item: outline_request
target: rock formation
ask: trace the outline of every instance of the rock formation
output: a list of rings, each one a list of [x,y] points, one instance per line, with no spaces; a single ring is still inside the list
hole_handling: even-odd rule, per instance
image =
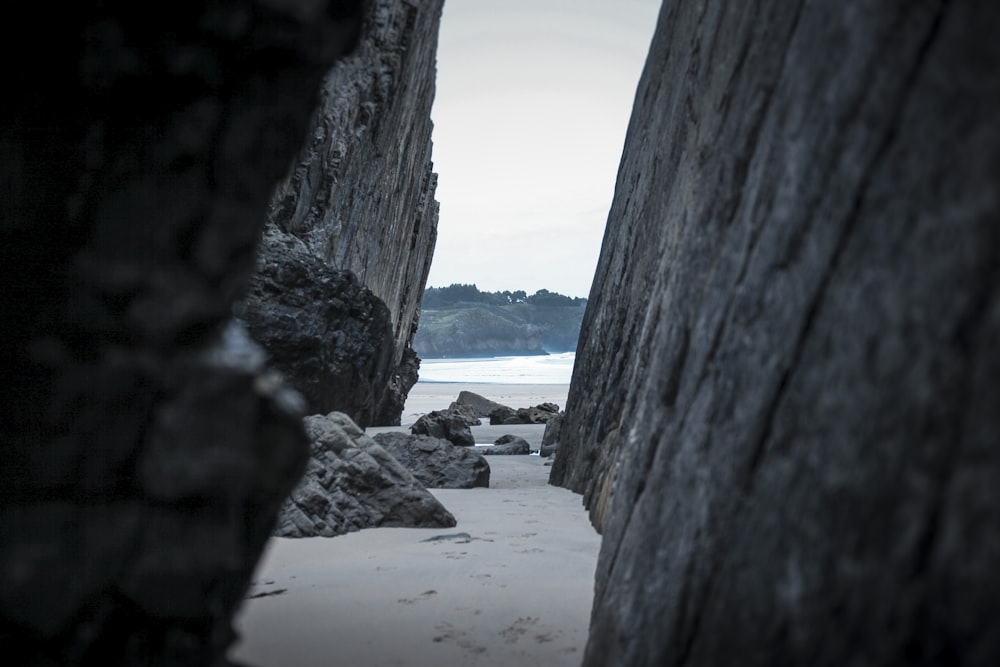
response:
[[[330,537],[372,527],[452,527],[456,525],[455,519],[409,470],[379,444],[370,438],[344,414],[335,412],[325,416],[315,415],[305,418],[306,431],[312,443],[309,462],[302,480],[282,507],[275,535],[282,537]]]
[[[450,411],[462,411],[471,410],[471,414],[476,417],[488,417],[492,411],[498,408],[507,407],[496,402],[470,391],[463,390],[451,404],[448,409]]]
[[[408,470],[427,488],[457,488],[461,489],[480,487],[488,488],[491,470],[487,462],[475,447],[462,447],[453,445],[449,440],[425,435],[410,435],[398,432],[385,432],[374,435],[375,441],[380,445]]]
[[[358,48],[331,71],[323,85],[321,106],[314,119],[309,142],[273,196],[268,225],[278,248],[299,240],[299,246],[337,271],[350,271],[388,307],[389,333],[353,341],[340,316],[330,326],[291,331],[280,307],[276,311],[253,299],[249,304],[252,334],[276,355],[274,361],[292,385],[309,397],[311,411],[324,413],[334,409],[346,412],[361,424],[398,425],[406,395],[416,381],[419,362],[410,345],[418,322],[420,303],[435,244],[438,206],[435,200],[436,176],[432,171],[430,110],[434,95],[437,32],[443,0],[372,0],[368,5]],[[370,416],[336,400],[353,390],[358,368],[369,366],[360,362],[348,369],[341,360],[362,346],[371,349],[365,356],[380,363],[366,377],[364,393],[374,390]],[[283,353],[310,338],[309,348],[326,350],[308,362]],[[280,274],[285,252],[270,253],[265,245],[261,266],[273,265]],[[365,318],[347,328],[375,334]],[[388,353],[387,365],[380,361]]]
[[[307,402],[309,410],[333,411],[336,407],[364,427],[376,422],[386,400],[391,401],[385,388],[391,384],[394,373],[390,315],[384,303],[359,281],[353,272],[330,269],[328,264],[303,248],[303,244],[292,236],[269,229],[263,238],[257,270],[250,280],[247,297],[235,308],[236,315],[244,321],[254,337],[268,352],[270,362],[289,378]]]
[[[666,1],[637,95],[597,273],[584,323],[552,481],[583,492],[594,522],[604,531],[586,665],[997,664],[1000,660],[1000,485],[1000,350],[1000,40],[1000,5],[991,1],[894,3]]]
[[[443,411],[433,411],[420,417],[410,428],[412,435],[425,435],[450,441],[454,446],[470,447],[475,445],[475,440],[470,427],[468,418],[459,412]]]
[[[246,286],[271,191],[302,143],[323,74],[355,38],[360,3],[305,0],[142,4],[80,0],[58,10],[37,3],[20,6],[18,21],[6,21],[3,43],[5,62],[31,61],[6,79],[0,138],[3,169],[2,224],[3,394],[0,406],[0,637],[10,661],[36,665],[219,665],[233,636],[230,626],[281,504],[305,466],[307,448],[297,400],[262,365],[263,355],[238,326],[227,326],[233,301]]]
[[[506,434],[495,440],[493,446],[482,450],[482,455],[529,455],[531,452],[530,444],[523,438],[510,434]]]

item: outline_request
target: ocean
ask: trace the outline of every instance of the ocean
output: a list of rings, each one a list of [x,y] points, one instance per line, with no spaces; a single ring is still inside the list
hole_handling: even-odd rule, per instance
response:
[[[419,371],[420,382],[450,383],[532,384],[569,384],[575,359],[575,352],[548,355],[450,359],[422,359]]]

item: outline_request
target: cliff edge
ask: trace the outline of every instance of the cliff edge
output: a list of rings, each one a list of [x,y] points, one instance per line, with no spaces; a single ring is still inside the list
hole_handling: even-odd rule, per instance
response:
[[[420,304],[436,241],[438,204],[434,198],[437,178],[432,169],[430,112],[435,90],[437,36],[443,1],[378,0],[368,3],[358,48],[329,72],[322,87],[320,108],[314,116],[309,141],[272,198],[267,226],[272,245],[265,237],[261,266],[279,263],[286,254],[281,248],[293,243],[323,261],[332,271],[349,271],[389,309],[389,338],[349,342],[349,346],[374,348],[366,356],[379,359],[388,348],[389,365],[374,372],[375,395],[365,408],[326,399],[351,392],[351,379],[342,373],[342,363],[317,367],[316,358],[294,353],[291,343],[282,340],[284,325],[280,314],[252,294],[244,312],[253,335],[264,344],[291,385],[306,395],[310,411],[324,414],[336,409],[347,413],[360,424],[398,425],[406,395],[417,378],[418,360],[410,345],[418,322]],[[312,336],[311,348],[327,348],[325,356],[332,358],[346,355],[341,325],[321,326],[293,333],[297,337]],[[367,295],[359,303],[360,310],[372,310],[371,298]]]

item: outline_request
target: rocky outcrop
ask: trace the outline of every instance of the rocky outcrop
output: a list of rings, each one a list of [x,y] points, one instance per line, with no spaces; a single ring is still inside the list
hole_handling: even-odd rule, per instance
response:
[[[411,427],[411,433],[415,435],[425,435],[450,441],[453,445],[466,447],[475,445],[475,440],[470,428],[468,418],[459,412],[443,411],[433,411],[420,417]]]
[[[304,139],[321,78],[337,55],[350,46],[357,24],[358,3],[264,0],[217,3],[145,3],[140,10],[127,3],[80,0],[64,7],[25,4],[2,41],[6,63],[18,62],[31,52],[30,67],[6,79],[0,147],[4,162],[0,203],[4,378],[0,415],[0,637],[9,660],[31,665],[220,665],[232,640],[231,617],[241,602],[280,506],[304,468],[307,452],[298,399],[264,369],[262,353],[238,326],[227,326],[233,301],[247,284],[270,193]]]
[[[480,487],[488,488],[491,470],[487,462],[475,447],[457,447],[447,440],[425,435],[410,435],[398,432],[385,432],[374,435],[374,440],[408,470],[427,488],[445,488],[460,489]]]
[[[562,423],[565,416],[565,412],[560,412],[546,420],[545,428],[540,445],[539,453],[541,457],[546,458],[555,454],[558,449],[562,431]]]
[[[595,523],[604,531],[586,665],[994,664],[1000,661],[1000,542],[996,538],[1000,517],[1000,383],[1000,124],[1000,4],[983,0],[960,3],[684,2],[666,1],[637,96],[595,281],[581,335],[553,481],[583,492]]]
[[[509,434],[506,434],[497,439],[491,447],[481,449],[483,455],[528,455],[531,453],[530,444],[523,438]]]
[[[326,348],[325,357],[349,356],[353,347],[389,348],[391,355],[386,379],[380,373],[372,384],[376,392],[372,424],[398,426],[406,395],[416,381],[419,362],[410,345],[419,319],[419,307],[435,244],[439,204],[435,201],[436,175],[432,172],[430,111],[434,93],[437,34],[443,0],[372,0],[369,4],[358,48],[329,73],[323,86],[321,107],[314,118],[310,141],[273,197],[268,224],[273,235],[295,237],[304,249],[338,271],[350,271],[387,306],[390,328],[387,338],[368,338],[358,341],[331,335],[336,329],[316,333],[298,332],[291,339],[262,341],[270,352],[272,344],[287,350],[296,341],[313,336],[312,348]],[[292,385],[298,387],[318,382],[301,363],[281,366]],[[310,404],[318,413],[336,409],[355,415],[350,405]],[[325,388],[325,394],[341,395],[352,390],[351,384]],[[260,326],[276,333],[285,329],[278,312],[278,321]],[[339,383],[334,372],[327,383]]]
[[[450,411],[457,411],[468,410],[473,416],[480,417],[488,417],[492,411],[498,408],[507,407],[496,402],[470,391],[462,390],[458,395],[455,401],[452,402],[448,409]]]
[[[559,406],[551,403],[545,403],[527,408],[519,408],[515,410],[506,406],[501,406],[491,411],[489,416],[491,425],[530,424],[545,424],[553,417],[559,413]]]
[[[268,351],[270,361],[306,400],[309,410],[332,411],[336,408],[365,428],[376,421],[394,373],[390,315],[384,304],[349,271],[338,271],[304,249],[302,243],[293,237],[268,230],[262,241],[257,270],[251,279],[247,296],[234,312],[245,323],[253,338]]]
[[[326,416],[316,415],[305,418],[305,427],[312,443],[309,462],[303,479],[282,507],[275,535],[281,537],[330,537],[373,527],[452,527],[456,525],[455,519],[409,470],[379,444],[370,438],[344,414],[334,412]]]

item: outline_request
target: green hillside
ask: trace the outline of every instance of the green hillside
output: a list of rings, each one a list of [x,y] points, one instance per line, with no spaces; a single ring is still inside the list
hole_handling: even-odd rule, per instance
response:
[[[544,290],[529,296],[522,292],[479,292],[474,285],[454,285],[447,288],[428,288],[423,301],[419,326],[412,345],[418,355],[425,358],[520,355],[574,351],[587,299],[575,299]]]

